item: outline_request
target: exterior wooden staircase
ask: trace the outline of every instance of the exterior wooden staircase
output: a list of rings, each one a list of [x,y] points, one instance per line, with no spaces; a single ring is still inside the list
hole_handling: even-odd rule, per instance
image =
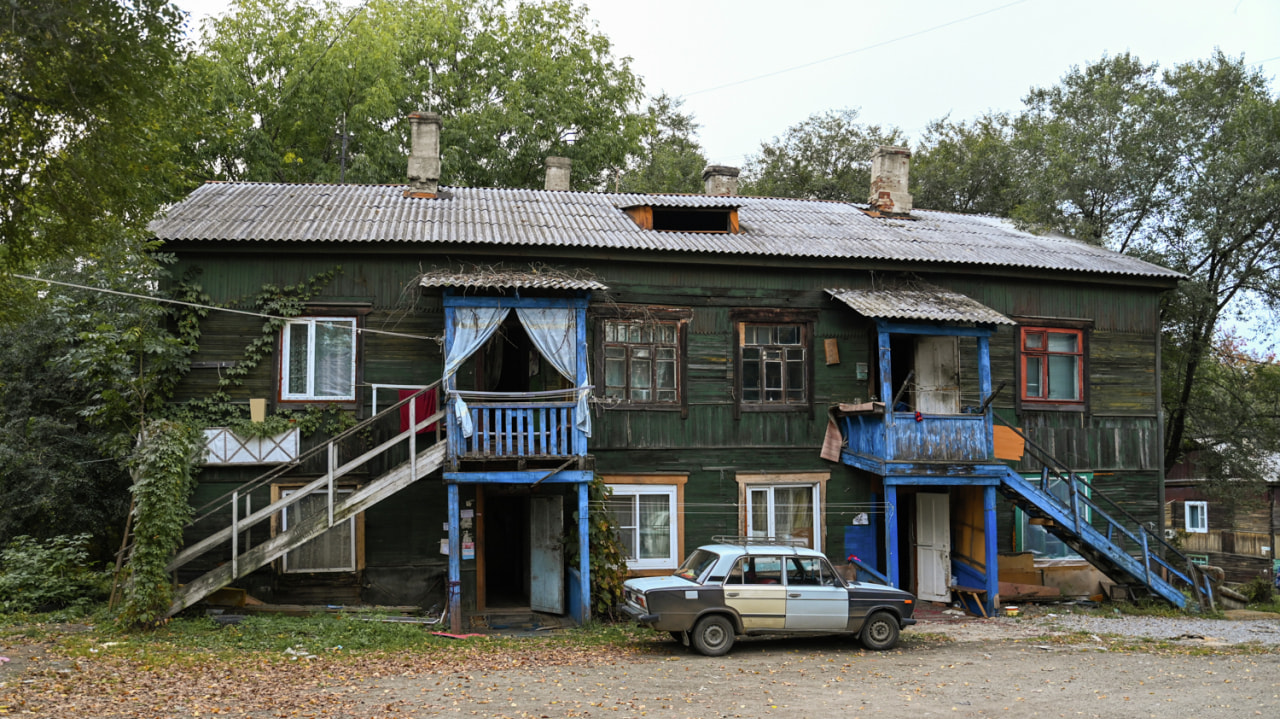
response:
[[[427,396],[437,390],[435,384],[346,430],[307,452],[202,506],[188,527],[206,527],[218,519],[230,518],[226,525],[180,551],[166,568],[171,574],[217,548],[222,562],[195,579],[177,587],[167,616],[172,616],[222,588],[260,568],[443,467],[446,459],[446,444],[440,436],[445,412],[433,410],[438,405]],[[281,519],[286,509],[318,491],[327,493],[327,509],[289,524],[286,530],[276,531],[268,540],[251,547],[247,539],[250,528],[275,518],[275,527],[285,527]],[[250,495],[295,476],[313,477],[321,474],[293,492],[254,511],[249,504]],[[337,491],[337,480],[357,470],[376,471],[398,457],[404,458],[371,481],[344,495]],[[387,427],[398,427],[405,406],[409,417],[419,418],[425,407],[434,413],[396,431]],[[390,436],[366,449],[375,435]]]
[[[1205,609],[1213,608],[1213,587],[1186,555],[1168,543],[1150,527],[1139,521],[1094,486],[1041,449],[1023,435],[1027,447],[1044,467],[1039,480],[1028,480],[1009,467],[1001,480],[1000,491],[1027,514],[1045,521],[1043,526],[1118,584],[1142,589],[1180,608],[1188,606],[1188,594]],[[1066,489],[1065,500],[1049,489],[1052,480],[1059,480]]]

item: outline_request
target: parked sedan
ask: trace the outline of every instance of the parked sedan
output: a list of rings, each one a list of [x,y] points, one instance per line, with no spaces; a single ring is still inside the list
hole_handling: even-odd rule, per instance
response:
[[[638,623],[668,632],[706,656],[720,656],[730,651],[737,635],[812,633],[847,633],[856,635],[867,649],[882,650],[896,646],[901,628],[913,625],[914,597],[908,592],[878,584],[844,581],[820,551],[779,544],[725,543],[696,548],[673,575],[632,579],[625,582],[623,610]]]

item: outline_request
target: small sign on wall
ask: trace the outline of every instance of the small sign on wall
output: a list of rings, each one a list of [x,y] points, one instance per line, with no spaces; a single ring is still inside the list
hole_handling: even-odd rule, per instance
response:
[[[824,342],[825,361],[827,365],[839,364],[840,360],[837,340],[834,338],[826,338]]]

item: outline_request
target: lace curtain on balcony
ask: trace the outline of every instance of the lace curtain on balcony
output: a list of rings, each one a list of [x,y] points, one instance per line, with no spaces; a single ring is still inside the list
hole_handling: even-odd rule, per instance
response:
[[[509,308],[473,307],[460,307],[453,310],[453,340],[445,359],[444,376],[445,382],[459,370],[464,361],[478,350],[496,331],[509,313]],[[470,437],[474,432],[469,410],[465,401],[459,396],[455,396],[454,410],[463,436]]]
[[[578,350],[577,333],[577,310],[570,308],[517,308],[517,315],[522,325],[542,356],[546,358],[562,376],[576,383]],[[589,383],[585,381],[582,386],[576,386],[576,426],[586,437],[591,437],[591,422],[588,407]]]

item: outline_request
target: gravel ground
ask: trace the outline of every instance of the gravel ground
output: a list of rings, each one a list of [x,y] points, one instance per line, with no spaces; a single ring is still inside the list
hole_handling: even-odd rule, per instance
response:
[[[935,617],[921,621],[916,630],[947,635],[959,641],[1022,638],[1053,634],[1082,632],[1142,638],[1182,640],[1204,644],[1240,644],[1253,642],[1273,646],[1280,645],[1280,615],[1241,611],[1229,612],[1227,619],[1122,615],[1104,616],[1072,612],[1069,608],[1029,607],[1027,612],[1018,618],[1000,617],[985,619],[953,616]]]
[[[1102,617],[1090,615],[1049,613],[1040,617],[1037,621],[1062,627],[1066,631],[1080,631],[1162,639],[1193,639],[1228,644],[1255,642],[1270,645],[1280,645],[1280,617],[1269,619],[1211,619],[1156,617],[1117,615],[1113,617]]]

